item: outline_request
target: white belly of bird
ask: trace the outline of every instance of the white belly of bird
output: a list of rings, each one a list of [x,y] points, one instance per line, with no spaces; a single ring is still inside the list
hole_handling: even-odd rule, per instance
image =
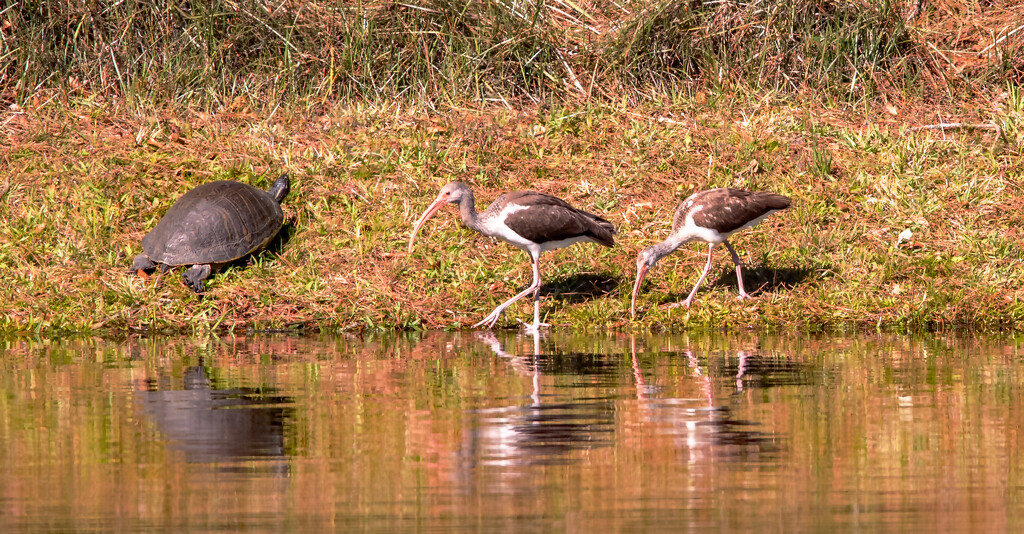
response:
[[[586,236],[581,236],[563,240],[544,242],[546,243],[541,244],[541,251],[547,251],[566,247],[578,242],[585,241],[593,241],[592,239]]]
[[[713,244],[718,244],[726,240],[732,234],[723,234],[711,229],[700,226],[695,223],[692,216],[687,217],[683,234],[688,237],[687,241],[697,240]]]
[[[717,245],[727,240],[731,235],[742,230],[754,227],[770,215],[779,210],[772,210],[750,221],[741,227],[726,233],[721,233],[712,229],[699,226],[694,222],[692,214],[686,218],[686,233],[694,239]]]

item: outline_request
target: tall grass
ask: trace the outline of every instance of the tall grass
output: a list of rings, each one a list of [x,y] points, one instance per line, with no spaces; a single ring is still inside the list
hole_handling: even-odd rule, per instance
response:
[[[899,9],[891,2],[845,2],[811,1],[782,2],[755,0],[751,2],[697,2],[699,7],[680,2],[658,2],[630,18],[615,36],[609,50],[612,58],[626,68],[635,81],[664,79],[666,75],[677,76],[683,81],[703,80],[718,84],[734,80],[771,88],[799,90],[811,85],[821,85],[856,94],[859,77],[861,86],[871,86],[877,72],[895,66],[913,53],[913,45]],[[903,74],[913,77],[916,66],[910,64]]]
[[[841,99],[860,99],[882,88],[940,93],[1000,86],[1006,79],[1024,80],[1020,39],[1010,36],[984,50],[985,60],[959,63],[950,54],[951,37],[906,23],[908,7],[892,0],[688,1],[648,0],[411,0],[407,2],[327,0],[140,0],[30,0],[6,3],[0,17],[0,89],[8,100],[22,101],[42,91],[73,97],[80,94],[118,96],[139,104],[172,102],[228,108],[240,97],[266,107],[290,100],[317,106],[343,98],[373,101],[396,99],[421,102],[516,101],[593,98],[617,100],[682,88],[733,85],[775,91],[814,92]],[[932,23],[946,15],[939,0],[930,12],[913,20]],[[994,21],[991,35],[1004,35],[1013,28]]]

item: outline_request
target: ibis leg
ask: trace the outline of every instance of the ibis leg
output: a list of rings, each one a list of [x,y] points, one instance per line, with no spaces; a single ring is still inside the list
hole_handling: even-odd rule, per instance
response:
[[[527,331],[536,335],[539,331],[540,327],[549,325],[540,321],[540,290],[541,286],[540,282],[539,263],[535,261],[534,264],[535,287],[534,294],[534,321],[532,325],[527,327]]]
[[[729,251],[736,266],[736,272],[739,290],[739,299],[745,299],[750,297],[745,290],[741,270],[741,263],[737,254],[734,249],[727,241],[723,241]]]
[[[707,262],[703,271],[688,297],[681,303],[683,307],[689,308],[699,288],[710,270],[712,263],[714,244],[709,244],[709,249]]]
[[[535,323],[534,328],[539,326],[539,291],[541,283],[538,259],[531,256],[533,263],[534,280],[531,285],[494,309],[489,315],[479,322],[473,325],[474,328],[484,325],[491,329],[505,309],[520,299],[534,292],[535,296]]]
[[[534,334],[538,331],[540,324],[539,299],[539,292],[540,286],[534,291],[534,320],[533,325],[531,330]]]

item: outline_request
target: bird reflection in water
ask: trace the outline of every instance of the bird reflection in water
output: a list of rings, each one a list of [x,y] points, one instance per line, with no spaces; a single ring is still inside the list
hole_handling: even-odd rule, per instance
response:
[[[633,372],[643,429],[637,429],[642,432],[673,436],[676,443],[687,450],[690,462],[697,462],[702,459],[730,457],[741,458],[775,452],[778,448],[775,437],[757,430],[754,423],[737,419],[731,406],[733,394],[720,399],[716,394],[712,375],[702,369],[696,353],[689,348],[680,351],[698,388],[699,398],[660,398],[662,388],[646,381],[637,354],[635,337],[630,338],[630,347]],[[735,376],[737,393],[742,391],[747,358],[754,353],[740,350],[739,355],[739,371]]]
[[[514,466],[567,463],[573,461],[571,452],[609,445],[614,422],[613,399],[566,399],[552,394],[542,395],[542,374],[546,372],[552,375],[561,374],[557,363],[541,354],[541,334],[535,331],[531,332],[534,353],[525,355],[512,354],[506,351],[492,331],[476,332],[476,338],[485,344],[519,374],[532,380],[532,390],[529,403],[467,412],[471,420],[463,441],[462,456],[468,465]],[[588,373],[587,368],[580,369],[580,362],[587,358],[575,359],[571,373]]]
[[[528,402],[502,407],[469,411],[460,454],[464,468],[499,465],[504,473],[515,473],[522,466],[570,463],[585,457],[577,451],[592,450],[619,442],[630,447],[669,446],[683,453],[689,463],[713,462],[718,460],[757,461],[779,451],[778,436],[764,432],[758,424],[738,418],[740,404],[751,399],[744,394],[750,390],[798,382],[809,376],[800,365],[783,358],[764,357],[758,350],[742,350],[727,358],[705,361],[689,348],[657,353],[657,366],[667,372],[652,370],[644,374],[643,353],[634,337],[628,341],[632,369],[624,376],[617,354],[562,353],[549,347],[542,353],[540,335],[532,334],[533,350],[518,355],[490,331],[474,335],[519,375],[531,379],[532,389]],[[681,373],[670,369],[681,364],[688,370]],[[681,355],[685,360],[671,360]]]
[[[287,463],[273,461],[285,459],[285,423],[292,417],[291,398],[269,395],[264,391],[248,388],[218,389],[210,379],[201,361],[199,366],[188,368],[185,373],[183,389],[171,389],[170,381],[164,378],[147,380],[145,388],[136,392],[137,402],[143,414],[155,423],[156,427],[167,440],[170,448],[184,453],[185,461],[191,463],[219,463],[224,470],[232,463],[259,460],[272,462],[264,467],[272,472],[287,474]]]

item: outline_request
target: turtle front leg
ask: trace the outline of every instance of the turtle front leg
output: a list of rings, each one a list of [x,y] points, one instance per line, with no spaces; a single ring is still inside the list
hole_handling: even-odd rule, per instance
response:
[[[210,264],[205,264],[201,265],[194,265],[183,273],[182,277],[186,285],[192,289],[196,293],[202,293],[204,290],[203,280],[207,278],[211,273],[212,270]]]
[[[156,265],[149,259],[147,255],[143,253],[136,256],[131,267],[126,273],[135,273],[141,270],[148,272],[156,268]]]

